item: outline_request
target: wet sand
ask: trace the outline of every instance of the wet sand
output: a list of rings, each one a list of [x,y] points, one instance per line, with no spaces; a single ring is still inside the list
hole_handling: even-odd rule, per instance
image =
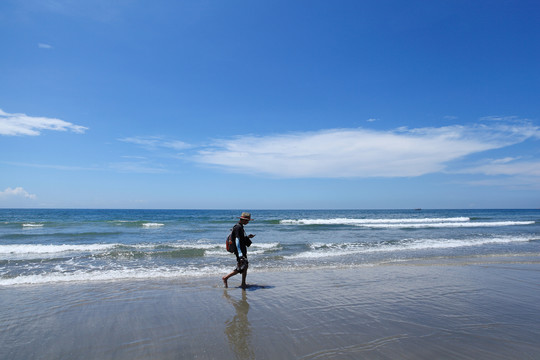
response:
[[[249,289],[239,289],[240,276],[230,278],[228,289],[224,289],[220,276],[194,279],[98,282],[0,287],[0,359],[359,359],[536,359],[540,351],[540,256],[520,256],[450,259],[383,264],[346,269],[281,272],[253,272],[248,275]]]

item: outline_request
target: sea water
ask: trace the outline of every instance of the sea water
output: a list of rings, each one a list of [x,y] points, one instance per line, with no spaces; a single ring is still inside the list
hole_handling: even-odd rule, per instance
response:
[[[85,210],[63,209],[0,209],[0,286],[95,281],[116,281],[140,279],[190,277],[226,274],[235,266],[235,257],[225,250],[225,240],[241,211],[235,210]],[[252,210],[254,220],[245,227],[247,233],[257,234],[248,252],[250,271],[270,271],[367,266],[388,262],[463,257],[487,257],[495,255],[513,256],[540,253],[540,210]]]

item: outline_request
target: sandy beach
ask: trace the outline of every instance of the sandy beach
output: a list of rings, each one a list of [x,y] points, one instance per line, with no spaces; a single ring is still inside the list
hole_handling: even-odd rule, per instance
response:
[[[229,289],[224,289],[219,276],[177,280],[124,281],[0,287],[0,359],[369,359],[511,359],[535,359],[540,351],[540,257],[532,255],[462,258],[398,262],[342,269],[284,272],[255,272],[249,274],[247,291],[238,288],[240,276],[229,279]]]

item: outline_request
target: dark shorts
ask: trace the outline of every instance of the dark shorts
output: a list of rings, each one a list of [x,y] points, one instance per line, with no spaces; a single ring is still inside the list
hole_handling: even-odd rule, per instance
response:
[[[247,259],[243,257],[240,257],[238,260],[237,265],[235,269],[236,272],[242,273],[249,268],[249,263]]]

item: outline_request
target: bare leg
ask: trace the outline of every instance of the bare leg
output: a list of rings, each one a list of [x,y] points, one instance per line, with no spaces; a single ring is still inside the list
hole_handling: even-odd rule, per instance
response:
[[[225,288],[228,288],[228,285],[227,280],[231,277],[239,273],[235,270],[226,276],[222,278],[224,285]]]
[[[242,276],[242,282],[241,287],[244,289],[248,288],[247,287],[246,281],[247,273],[248,268],[247,270],[247,268],[243,271]]]

